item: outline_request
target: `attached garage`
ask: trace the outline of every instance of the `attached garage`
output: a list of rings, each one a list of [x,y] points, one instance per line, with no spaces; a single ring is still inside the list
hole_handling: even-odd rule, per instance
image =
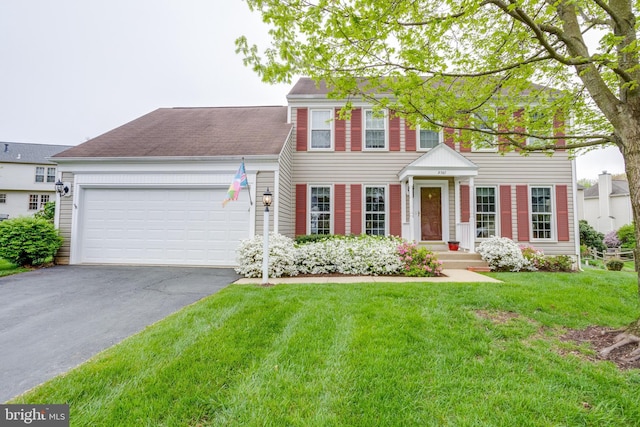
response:
[[[55,258],[58,264],[119,264],[142,265],[237,266],[237,251],[240,241],[263,232],[263,206],[256,200],[269,187],[275,198],[268,229],[278,231],[279,218],[290,219],[290,173],[281,173],[282,156],[292,149],[292,126],[287,120],[287,107],[224,107],[220,108],[162,108],[54,156],[61,179],[71,191],[62,197],[58,196],[56,207],[56,223],[65,242]],[[238,199],[221,206],[240,164],[244,164],[249,188],[243,188]]]
[[[79,263],[109,263],[122,264],[228,266],[236,264],[236,249],[240,240],[250,237],[250,205],[247,197],[221,207],[227,191],[223,188],[186,189],[140,188],[88,188],[83,191],[82,209],[78,226],[80,238],[78,250]]]

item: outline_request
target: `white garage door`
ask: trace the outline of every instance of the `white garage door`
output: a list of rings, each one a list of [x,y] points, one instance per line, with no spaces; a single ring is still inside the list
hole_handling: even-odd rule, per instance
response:
[[[240,240],[248,238],[250,230],[248,195],[243,191],[238,201],[230,202],[223,209],[222,205],[227,189],[93,189],[85,189],[81,203],[79,259],[83,263],[102,263],[168,265],[194,265],[227,266],[236,265],[236,250]]]

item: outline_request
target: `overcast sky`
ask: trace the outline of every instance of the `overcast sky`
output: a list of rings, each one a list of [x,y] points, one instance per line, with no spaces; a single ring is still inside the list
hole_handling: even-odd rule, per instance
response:
[[[289,85],[266,85],[242,63],[242,58],[235,53],[234,39],[245,34],[251,42],[267,40],[267,33],[259,15],[251,13],[242,0],[14,0],[3,0],[0,5],[0,141],[77,145],[160,107],[228,106],[239,105],[285,105]],[[616,148],[596,151],[578,160],[578,178],[595,178],[603,170],[618,174],[624,170],[622,158]]]

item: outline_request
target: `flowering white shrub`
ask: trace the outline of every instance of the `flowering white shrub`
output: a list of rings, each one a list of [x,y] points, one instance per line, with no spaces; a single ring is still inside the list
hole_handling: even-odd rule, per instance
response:
[[[269,277],[294,276],[298,274],[296,263],[296,250],[294,242],[291,238],[280,234],[269,233]],[[263,249],[263,236],[256,235],[253,238],[241,241],[240,245],[237,251],[239,267],[234,270],[245,277],[262,277]]]
[[[478,247],[477,251],[493,270],[500,271],[519,271],[524,269],[528,269],[530,263],[525,259],[519,246],[510,239],[501,237],[492,237],[482,242]]]

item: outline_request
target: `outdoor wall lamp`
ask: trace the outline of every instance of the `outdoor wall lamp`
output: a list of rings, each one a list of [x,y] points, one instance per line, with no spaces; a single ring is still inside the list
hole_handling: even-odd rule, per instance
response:
[[[69,195],[70,191],[70,188],[68,183],[64,183],[60,180],[58,180],[55,184],[55,191],[61,196],[65,196]]]
[[[268,211],[268,208],[271,206],[273,199],[272,193],[270,192],[268,186],[262,198],[263,203],[265,206],[266,211]]]

